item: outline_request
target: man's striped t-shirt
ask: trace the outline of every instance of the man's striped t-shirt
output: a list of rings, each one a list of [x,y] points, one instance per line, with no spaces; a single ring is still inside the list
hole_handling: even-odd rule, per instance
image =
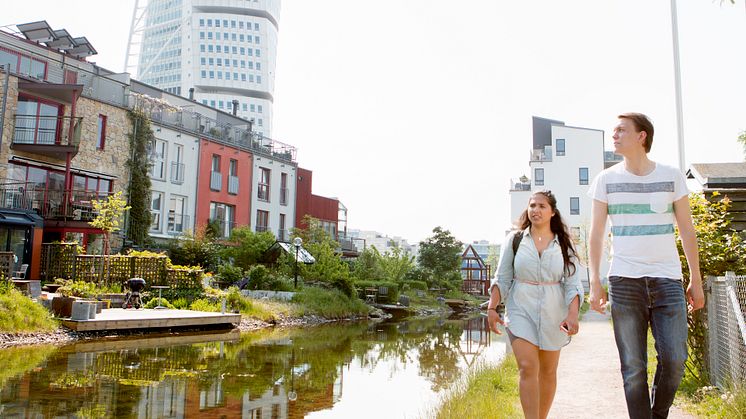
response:
[[[608,275],[637,278],[646,276],[682,279],[681,266],[676,246],[674,225],[675,221],[673,203],[689,193],[684,177],[677,168],[656,163],[655,169],[649,175],[637,176],[627,171],[623,162],[602,171],[594,180],[589,189],[588,194],[591,198],[607,204],[612,236],[612,259]]]

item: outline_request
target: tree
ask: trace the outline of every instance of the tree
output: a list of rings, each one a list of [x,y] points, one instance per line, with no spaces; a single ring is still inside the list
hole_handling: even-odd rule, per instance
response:
[[[485,261],[486,264],[490,266],[491,272],[493,276],[496,274],[499,265],[500,255],[500,246],[490,246],[488,255]]]
[[[726,195],[722,197],[718,192],[714,192],[709,200],[701,194],[691,194],[689,198],[693,221],[698,241],[701,274],[704,281],[707,276],[722,276],[727,271],[733,271],[742,272],[746,267],[746,244],[739,234],[730,227],[730,220],[728,212],[731,202]],[[691,349],[687,364],[687,370],[705,386],[709,381],[708,374],[708,347],[704,309],[691,313],[688,320],[689,326],[688,343]],[[688,286],[689,278],[689,272],[687,262],[680,241],[677,241],[678,248],[684,275],[684,287]]]
[[[130,208],[126,233],[127,237],[135,244],[142,245],[148,240],[148,234],[151,224],[151,187],[150,172],[151,164],[148,153],[148,148],[155,137],[152,131],[148,117],[142,111],[132,110],[127,113],[132,125],[132,133],[129,134],[131,155],[127,162],[127,166],[130,171],[130,178],[127,195]]]
[[[355,292],[348,265],[343,261],[337,251],[339,245],[322,226],[320,221],[310,216],[305,216],[304,221],[308,227],[305,229],[293,228],[291,237],[301,237],[303,241],[303,247],[310,252],[317,261],[313,264],[300,266],[300,273],[305,281],[316,281],[326,283],[340,290],[349,296],[353,296]]]
[[[388,250],[382,255],[379,254],[381,267],[384,273],[385,278],[393,282],[401,283],[409,272],[415,267],[414,259],[416,259],[408,253],[403,251],[399,246],[393,246],[390,251]],[[379,251],[373,247],[376,253]]]
[[[454,282],[460,279],[461,252],[464,244],[455,239],[448,230],[443,230],[440,226],[433,228],[433,235],[420,243],[419,259],[418,260],[420,266],[431,273],[430,278],[431,281],[430,286],[435,285],[453,288]]]
[[[253,265],[258,263],[266,250],[270,248],[275,241],[275,237],[270,231],[260,232],[253,232],[249,226],[242,226],[232,230],[230,240],[235,245],[227,247],[224,251],[224,256],[233,259],[233,264],[247,270]]]
[[[193,266],[197,265],[202,267],[206,272],[214,272],[217,268],[219,251],[220,247],[206,233],[206,227],[202,228],[193,233],[188,231],[183,236],[172,241],[169,246],[169,252],[171,260],[174,264],[180,265]]]
[[[110,251],[110,234],[119,230],[120,222],[122,216],[130,207],[126,205],[126,201],[122,197],[121,191],[109,196],[103,200],[93,200],[92,203],[96,217],[88,224],[103,231],[103,239],[102,256],[108,255]],[[101,266],[101,273],[103,273],[105,262]]]
[[[353,265],[353,275],[356,280],[365,281],[374,281],[383,279],[385,274],[381,264],[381,257],[375,246],[370,246],[359,254]]]

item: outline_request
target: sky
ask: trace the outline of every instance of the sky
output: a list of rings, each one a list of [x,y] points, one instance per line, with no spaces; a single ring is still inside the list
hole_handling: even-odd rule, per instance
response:
[[[279,26],[273,130],[274,139],[297,146],[299,166],[312,170],[314,194],[338,198],[348,209],[348,228],[377,231],[415,243],[430,236],[434,227],[441,226],[465,243],[480,239],[499,243],[510,224],[509,179],[529,174],[528,159],[532,141],[531,116],[538,116],[563,121],[568,125],[605,130],[606,149],[611,149],[610,134],[619,113],[634,111],[649,114],[656,127],[651,159],[677,166],[678,160],[670,2],[665,0],[535,0],[531,1],[453,0],[283,0]],[[742,161],[745,155],[736,139],[746,128],[744,113],[746,93],[746,5],[715,0],[678,0],[678,16],[686,163]],[[134,0],[107,1],[103,11],[100,0],[34,0],[32,8],[19,1],[7,2],[0,18],[0,26],[46,19],[53,28],[65,28],[74,36],[86,36],[99,53],[90,60],[113,71],[122,71]]]

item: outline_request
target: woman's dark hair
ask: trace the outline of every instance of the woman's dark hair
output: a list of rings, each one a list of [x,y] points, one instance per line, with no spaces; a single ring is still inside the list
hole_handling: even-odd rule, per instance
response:
[[[550,219],[550,230],[557,235],[563,257],[565,274],[569,276],[573,275],[576,271],[575,263],[571,259],[572,256],[577,254],[573,244],[567,227],[561,217],[560,212],[557,208],[557,200],[550,190],[535,191],[531,196],[540,195],[544,196],[550,204],[551,208],[555,215]],[[525,209],[520,216],[516,227],[521,230],[524,230],[532,224],[528,215],[528,209]]]

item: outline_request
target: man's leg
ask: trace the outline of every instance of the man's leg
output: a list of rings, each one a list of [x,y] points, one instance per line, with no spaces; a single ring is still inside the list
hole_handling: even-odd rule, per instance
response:
[[[652,389],[652,418],[666,418],[676,392],[684,373],[685,363],[687,356],[687,338],[688,330],[686,300],[683,285],[679,280],[660,278],[651,278],[649,284],[653,302],[651,314],[651,325],[654,338],[658,361]]]
[[[629,415],[631,419],[651,419],[651,406],[647,378],[647,334],[649,319],[649,302],[645,278],[609,277],[611,309],[616,344],[619,352],[626,401]]]

